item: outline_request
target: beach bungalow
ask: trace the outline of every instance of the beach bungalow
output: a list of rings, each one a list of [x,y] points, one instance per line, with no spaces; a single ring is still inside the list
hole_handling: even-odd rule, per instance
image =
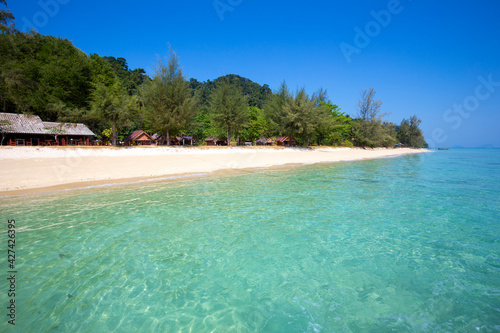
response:
[[[205,141],[207,144],[207,146],[226,146],[227,144],[227,140],[225,139],[221,139],[213,137],[208,137]]]
[[[0,113],[0,129],[2,144],[5,144],[14,146],[19,145],[38,145],[42,146],[65,145],[90,145],[92,139],[95,135],[88,127],[80,123],[71,123],[43,122],[39,116],[33,115],[16,114],[8,113]]]
[[[137,130],[133,132],[125,139],[125,144],[128,145],[152,145],[156,144],[156,140],[152,138],[149,134],[142,130]]]
[[[276,142],[278,146],[296,146],[298,145],[298,141],[294,138],[291,139],[291,141],[289,136],[283,136],[276,139]]]
[[[194,142],[194,136],[192,135],[183,135],[182,138],[182,145],[184,145],[188,144],[189,141],[189,145],[191,145],[192,146]]]
[[[151,136],[154,141],[155,139],[155,141],[158,145],[165,144],[166,138],[164,141],[163,136],[164,135],[157,133],[155,133]]]
[[[158,145],[166,145],[167,143],[167,137],[162,134],[156,133],[152,135],[152,139],[156,141]],[[170,136],[169,141],[170,141],[169,144],[172,145],[178,145],[179,143],[179,137],[175,137]]]
[[[272,138],[265,138],[263,137],[256,141],[256,144],[260,146],[272,146],[275,142],[276,141]]]
[[[178,136],[174,136],[176,137],[170,137],[170,145],[181,145],[182,139],[182,137]]]
[[[195,141],[193,135],[184,135],[180,136],[170,137],[170,145],[185,145],[190,144],[188,145],[193,145]],[[166,137],[165,140],[162,134],[160,134],[156,133],[152,135],[152,139],[157,140],[155,141],[159,144],[165,144],[166,142]]]

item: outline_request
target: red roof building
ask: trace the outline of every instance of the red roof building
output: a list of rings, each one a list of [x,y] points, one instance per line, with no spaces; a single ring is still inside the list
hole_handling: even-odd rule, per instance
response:
[[[148,134],[145,131],[141,130],[137,130],[133,132],[125,139],[125,143],[128,145],[149,145],[156,144],[156,140],[155,140]]]
[[[298,141],[294,138],[291,139],[291,141],[289,136],[283,136],[276,139],[276,142],[278,146],[294,146],[298,145]]]

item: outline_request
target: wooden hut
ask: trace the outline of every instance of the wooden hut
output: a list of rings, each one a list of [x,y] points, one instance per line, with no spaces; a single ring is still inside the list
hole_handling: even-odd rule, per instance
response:
[[[289,136],[283,136],[276,139],[276,142],[278,146],[294,146],[298,145],[298,141],[294,138],[291,139],[291,141]]]
[[[223,146],[227,145],[227,140],[225,139],[221,139],[213,137],[208,137],[205,141],[207,144],[207,146]]]
[[[263,137],[256,141],[256,144],[260,146],[272,146],[274,143],[275,142],[273,138],[267,138]]]
[[[191,145],[192,146],[194,142],[194,136],[192,135],[183,135],[182,138],[182,145],[187,145],[189,141],[189,145]]]
[[[145,131],[141,130],[137,130],[133,132],[125,139],[125,144],[128,145],[151,145],[156,144],[156,140],[155,140],[148,134]]]
[[[188,145],[193,145],[194,141],[195,141],[193,135],[184,135],[180,136],[170,137],[170,145],[185,145],[190,144]],[[158,144],[162,143],[162,144],[166,143],[166,137],[164,140],[164,136],[161,134],[156,133],[152,135],[152,137]]]
[[[182,139],[182,137],[178,136],[173,136],[175,137],[170,137],[170,145],[181,145]]]
[[[33,115],[16,114],[8,113],[0,113],[0,130],[4,144],[15,145],[42,145],[46,146],[75,144],[73,145],[89,145],[91,140],[95,135],[88,127],[80,123],[71,123],[43,122],[39,116]]]
[[[154,141],[155,139],[155,141],[158,145],[163,144],[165,144],[166,139],[164,139],[162,134],[156,133],[155,133],[151,136]]]

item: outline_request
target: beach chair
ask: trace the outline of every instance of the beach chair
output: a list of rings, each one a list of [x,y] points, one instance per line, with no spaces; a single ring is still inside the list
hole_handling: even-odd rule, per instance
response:
[[[11,146],[16,146],[17,144],[15,140],[9,139],[9,141],[8,145]]]
[[[32,146],[32,140],[30,137],[30,139],[25,141],[26,146]]]

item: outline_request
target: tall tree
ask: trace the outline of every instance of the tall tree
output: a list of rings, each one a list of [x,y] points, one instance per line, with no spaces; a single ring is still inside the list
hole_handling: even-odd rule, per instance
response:
[[[96,84],[94,90],[91,95],[92,96],[91,105],[91,112],[100,120],[110,122],[112,127],[112,144],[115,145],[118,137],[117,132],[118,126],[123,125],[129,118],[129,111],[130,107],[129,102],[129,97],[124,90],[120,83],[117,81],[111,86],[107,86],[101,83]]]
[[[6,9],[2,9],[4,10],[0,10],[0,33],[2,34],[6,34],[11,33],[15,31],[14,26],[14,17],[12,13],[8,10]],[[7,6],[7,4],[6,0],[0,0],[0,4]]]
[[[358,112],[358,118],[353,124],[353,135],[358,145],[372,147],[383,146],[387,147],[396,144],[395,139],[389,134],[388,129],[382,125],[382,117],[386,115],[380,112],[382,101],[375,99],[376,90],[372,88],[362,90],[357,106]]]
[[[325,142],[329,144],[334,143],[341,143],[349,138],[352,126],[350,117],[346,114],[340,111],[341,110],[338,105],[330,103],[330,101],[326,102],[320,102],[317,110],[318,116],[317,124],[315,129],[317,141],[320,145]]]
[[[397,133],[397,137],[400,142],[407,146],[412,147],[419,148],[424,147],[426,143],[423,137],[422,131],[419,127],[422,121],[414,114],[409,120],[403,119],[398,129]]]
[[[294,95],[290,93],[285,82],[283,82],[278,90],[269,100],[265,108],[267,116],[277,135],[286,135],[290,136],[290,144],[292,138],[298,137],[304,141],[308,141],[315,129],[315,124],[317,120],[316,112],[316,100],[309,97],[304,88],[298,89]]]
[[[358,118],[368,121],[374,121],[384,116],[380,114],[380,108],[383,102],[375,99],[376,92],[374,88],[368,88],[370,89],[365,89],[360,93],[361,97],[358,101],[357,107],[358,111]]]
[[[263,110],[257,107],[253,106],[254,107],[249,107],[250,115],[250,121],[249,125],[245,128],[244,135],[245,139],[253,142],[260,138],[260,137],[269,135],[269,123],[268,123]]]
[[[218,85],[211,97],[211,104],[212,118],[217,126],[220,128],[224,128],[227,132],[227,138],[228,146],[230,145],[231,135],[231,131],[246,125],[249,121],[249,113],[247,100],[243,95],[239,87],[229,82],[229,80],[222,80]]]
[[[151,130],[164,134],[167,140],[167,145],[170,145],[170,134],[187,128],[195,115],[197,100],[196,95],[192,96],[189,84],[183,74],[177,54],[176,54],[170,46],[170,55],[165,65],[163,60],[159,59],[153,80],[145,83],[144,88],[144,102],[146,119],[150,126]]]

